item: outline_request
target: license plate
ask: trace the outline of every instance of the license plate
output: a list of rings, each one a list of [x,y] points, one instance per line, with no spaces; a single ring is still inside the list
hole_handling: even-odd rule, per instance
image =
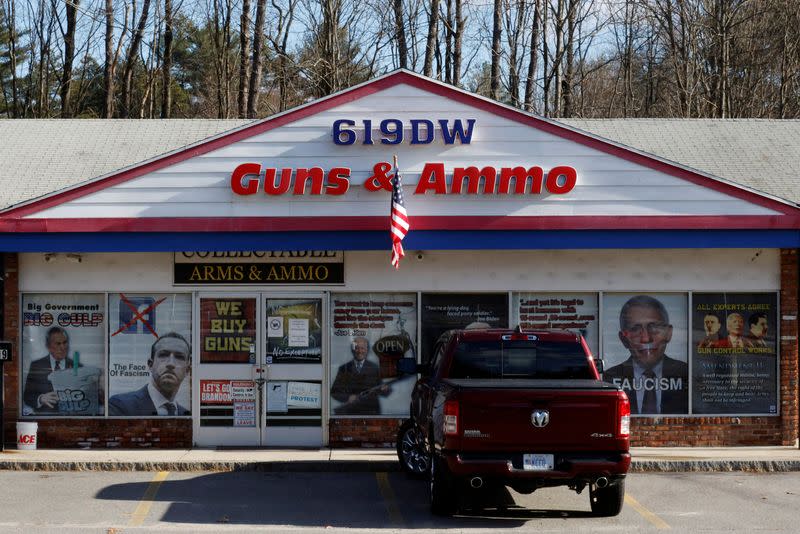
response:
[[[554,455],[550,454],[523,454],[523,470],[540,471],[544,471],[553,470],[554,466]]]

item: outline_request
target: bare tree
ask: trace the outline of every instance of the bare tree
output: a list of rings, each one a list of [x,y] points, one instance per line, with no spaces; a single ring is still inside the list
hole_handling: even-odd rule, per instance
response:
[[[70,102],[72,81],[72,71],[75,47],[75,35],[79,0],[65,0],[67,28],[64,34],[64,50],[63,67],[61,83],[61,116],[66,118],[71,116]]]
[[[495,100],[499,100],[500,78],[501,43],[502,27],[501,29],[502,0],[494,0],[492,35],[491,58],[490,89],[490,97]]]
[[[403,8],[403,0],[393,0],[395,27],[395,35],[398,45],[399,66],[404,69],[408,69],[408,53],[406,41]]]
[[[172,68],[173,28],[173,19],[172,4],[171,0],[164,0],[164,43],[162,67],[162,83],[161,106],[160,118],[170,118],[172,103],[172,79],[171,72]]]
[[[256,14],[253,38],[252,64],[249,85],[247,105],[247,118],[256,118],[256,114],[262,73],[262,64],[263,43],[262,39],[266,10],[266,0],[257,0],[256,7]]]
[[[239,81],[237,104],[238,117],[245,117],[247,112],[248,84],[249,86],[250,65],[249,61],[250,55],[250,13],[251,7],[250,0],[242,0],[242,12],[240,20]]]
[[[436,45],[437,45],[439,9],[439,0],[431,0],[429,8],[430,8],[427,37],[426,41],[425,50],[423,70],[423,76],[432,77],[433,71],[433,62]]]
[[[131,96],[133,72],[135,64],[143,37],[149,14],[150,0],[144,0],[141,14],[126,55],[125,67],[123,75],[122,102],[121,116],[124,118],[129,118],[131,109]]]

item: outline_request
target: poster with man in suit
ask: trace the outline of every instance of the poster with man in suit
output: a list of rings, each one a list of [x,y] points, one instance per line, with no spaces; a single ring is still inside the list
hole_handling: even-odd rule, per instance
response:
[[[26,294],[23,298],[22,366],[23,380],[22,415],[73,416],[92,416],[104,414],[104,341],[105,315],[104,296],[99,294],[70,295],[66,294]]]
[[[191,296],[187,294],[160,294],[140,295],[119,293],[110,295],[109,300],[110,325],[109,330],[109,391],[108,412],[110,416],[167,417],[191,416]]]
[[[603,375],[604,380],[619,385],[628,395],[633,415],[647,415],[688,414],[689,375],[686,350],[687,322],[687,294],[608,294],[604,295],[604,356],[606,369]]]
[[[776,414],[778,409],[778,386],[777,382],[778,348],[776,327],[778,319],[777,298],[776,293],[694,293],[692,301],[693,333],[693,390],[692,395],[693,413],[710,415],[719,414]],[[701,327],[702,317],[712,316],[719,317],[721,326],[717,341],[711,344],[701,343],[705,333]]]

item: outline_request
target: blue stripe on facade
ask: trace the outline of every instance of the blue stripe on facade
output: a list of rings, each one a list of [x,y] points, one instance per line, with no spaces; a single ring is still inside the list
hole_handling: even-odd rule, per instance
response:
[[[689,248],[800,248],[800,230],[696,230],[552,231],[416,231],[412,230],[403,242],[406,250],[489,250],[512,249],[594,249]],[[293,232],[123,233],[24,233],[0,234],[0,252],[138,252],[212,250],[389,250],[390,243],[388,231]]]

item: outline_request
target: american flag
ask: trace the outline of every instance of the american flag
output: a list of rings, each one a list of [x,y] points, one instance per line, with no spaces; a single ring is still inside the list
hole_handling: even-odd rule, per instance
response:
[[[392,249],[391,264],[398,270],[400,259],[404,257],[404,251],[402,245],[402,241],[410,228],[410,223],[404,203],[402,183],[397,161],[396,155],[394,158],[394,176],[392,180],[391,220],[390,229],[390,233],[392,241]]]

